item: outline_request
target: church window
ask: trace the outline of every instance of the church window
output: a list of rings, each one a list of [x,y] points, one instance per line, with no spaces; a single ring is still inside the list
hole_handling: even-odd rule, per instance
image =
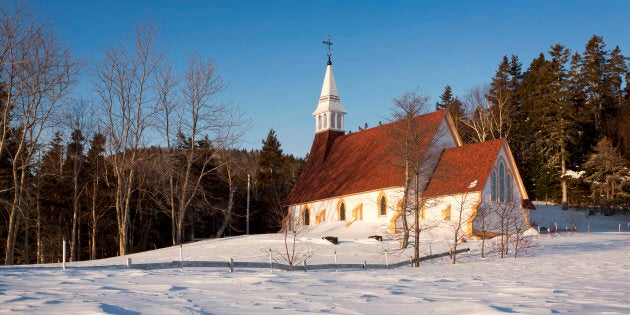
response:
[[[504,203],[505,199],[505,168],[503,162],[499,162],[499,185],[498,189],[499,195],[499,201]]]
[[[513,201],[512,198],[513,193],[512,192],[512,181],[511,174],[508,173],[506,176],[506,195],[507,193],[506,200],[507,202],[511,202]]]
[[[303,211],[303,225],[306,226],[310,224],[310,212],[308,208],[306,206]]]
[[[335,125],[335,117],[337,114],[335,113],[331,113],[331,125],[330,123],[331,128],[335,129],[333,128],[337,127]]]
[[[323,128],[327,128],[328,124],[328,117],[326,113],[323,116],[323,121],[324,123]]]
[[[442,210],[442,215],[444,219],[444,220],[449,221],[451,220],[451,207],[449,204],[446,209]]]
[[[337,114],[336,116],[337,124],[337,129],[343,129],[341,121],[341,116],[342,116],[341,114]]]
[[[318,130],[322,129],[322,119],[321,115],[318,115],[317,127],[317,131]]]
[[[379,206],[379,215],[381,216],[385,216],[387,212],[387,208],[385,196],[381,196]]]
[[[345,204],[346,203],[342,202],[339,207],[339,219],[340,221],[344,221],[346,220],[345,211]]]
[[[491,200],[493,201],[497,201],[497,175],[495,170],[493,170],[491,176]]]

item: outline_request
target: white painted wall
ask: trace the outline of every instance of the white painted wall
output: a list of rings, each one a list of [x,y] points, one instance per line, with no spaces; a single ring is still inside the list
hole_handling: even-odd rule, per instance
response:
[[[345,204],[346,214],[345,222],[354,221],[353,214],[353,210],[358,206],[362,204],[362,218],[356,218],[357,221],[365,221],[383,224],[384,228],[388,226],[389,222],[396,212],[396,206],[400,200],[403,194],[401,188],[391,188],[387,189],[327,199],[291,206],[289,212],[294,227],[302,224],[302,211],[306,205],[310,209],[309,220],[310,226],[316,224],[316,218],[324,209],[325,213],[325,220],[320,220],[320,224],[327,222],[339,222],[338,206],[340,201],[343,200]],[[379,215],[379,197],[382,193],[387,199],[387,213],[384,217]]]
[[[459,225],[460,229],[458,234],[462,236],[470,233],[468,224],[469,220],[473,214],[472,208],[479,202],[480,197],[478,192],[472,192],[472,193],[438,197],[429,199],[425,202],[424,217],[424,225],[432,229],[432,234],[447,235],[453,235],[455,230]],[[450,207],[450,220],[445,219],[443,211]]]

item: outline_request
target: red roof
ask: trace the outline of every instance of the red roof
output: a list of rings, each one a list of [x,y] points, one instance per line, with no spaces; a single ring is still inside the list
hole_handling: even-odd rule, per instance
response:
[[[435,197],[445,195],[482,191],[486,181],[502,147],[505,143],[505,139],[498,139],[489,141],[451,148],[445,149],[426,189],[423,193],[423,197]],[[471,185],[475,181],[477,181],[475,185]]]
[[[292,205],[341,196],[399,186],[404,186],[404,167],[401,167],[401,157],[395,153],[395,139],[396,131],[404,128],[404,121],[396,122],[348,134],[336,131],[324,131],[316,134],[313,143],[309,156],[303,171],[285,201],[286,205]],[[427,144],[436,132],[441,122],[445,117],[446,111],[442,110],[413,118],[414,125],[422,129],[417,133],[425,136]],[[423,154],[426,146],[421,151],[417,154]]]

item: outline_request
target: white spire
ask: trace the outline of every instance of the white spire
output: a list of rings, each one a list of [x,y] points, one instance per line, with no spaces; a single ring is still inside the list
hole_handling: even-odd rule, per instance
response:
[[[343,131],[343,116],[347,113],[341,104],[337,89],[335,80],[332,68],[332,64],[329,59],[317,108],[316,109],[313,114],[316,120],[316,132],[328,130],[334,130]]]

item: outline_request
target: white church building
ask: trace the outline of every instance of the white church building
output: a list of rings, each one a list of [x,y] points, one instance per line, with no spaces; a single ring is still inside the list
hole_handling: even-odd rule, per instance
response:
[[[520,216],[517,221],[522,225],[528,226],[527,209],[535,209],[529,200],[506,139],[501,139],[467,145],[463,145],[447,110],[442,110],[414,117],[409,121],[399,121],[349,133],[344,130],[344,117],[347,113],[341,103],[337,89],[330,59],[329,59],[318,104],[313,114],[315,121],[315,135],[306,165],[285,201],[288,208],[287,221],[293,227],[343,221],[350,230],[355,221],[366,221],[378,224],[391,233],[398,233],[402,227],[402,210],[405,182],[405,169],[400,152],[396,147],[397,132],[408,126],[413,126],[415,134],[423,135],[422,144],[416,153],[422,162],[418,178],[413,174],[408,178],[412,191],[407,199],[415,199],[415,186],[420,191],[421,205],[420,220],[427,222],[442,222],[446,224],[463,218],[461,234],[469,236],[495,234],[506,231],[496,223],[502,220],[498,212],[487,209],[516,209]]]

